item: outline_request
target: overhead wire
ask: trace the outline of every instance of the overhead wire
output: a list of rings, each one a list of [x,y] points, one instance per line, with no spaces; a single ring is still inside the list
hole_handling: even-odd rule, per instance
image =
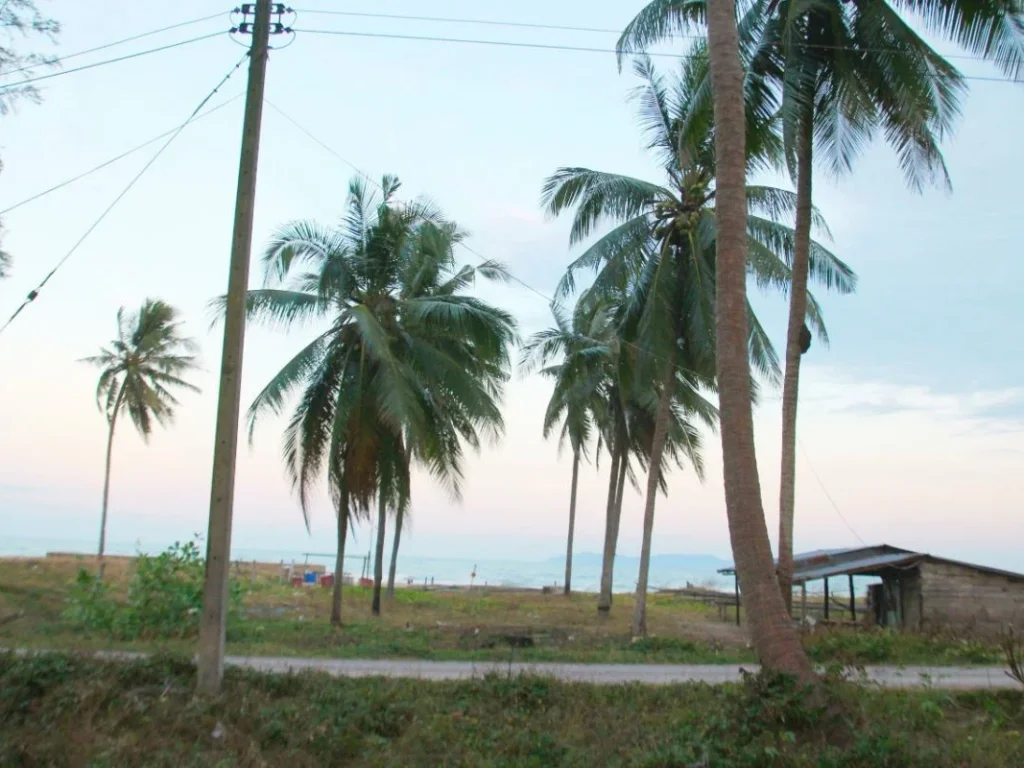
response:
[[[834,510],[847,528],[862,545],[867,546],[866,542],[857,532],[849,522],[825,486],[821,478],[814,467],[807,452],[804,448],[803,444],[797,438],[797,443],[803,455],[806,464],[824,494],[831,504]]]
[[[225,12],[218,13],[166,26],[134,35],[111,42],[65,55],[45,62],[46,65],[57,65],[74,58],[104,50],[151,36],[183,27],[223,17]],[[40,65],[33,65],[11,70],[3,71],[0,75],[5,76],[36,68]]]
[[[357,38],[368,38],[491,46],[542,50],[610,54],[618,54],[617,49],[543,43],[436,36],[428,36],[342,30],[324,30],[297,28],[292,31],[297,33],[339,36]],[[1023,82],[1012,78],[961,74],[955,75],[943,75],[936,73],[928,73],[924,76],[934,79],[951,79],[957,77],[964,80],[1019,84]],[[682,60],[697,58],[697,54],[647,51],[644,56]]]
[[[234,96],[190,120],[160,134],[92,168],[9,206],[0,211],[0,217],[51,193],[57,191],[113,164],[170,135],[190,122],[194,123],[222,109],[240,98],[244,94],[240,93]]]
[[[176,48],[215,37],[228,34],[227,30],[222,30],[170,44],[84,65],[74,68],[60,71],[12,82],[7,82],[0,84],[0,92],[49,79],[90,69],[133,59],[151,54]]]
[[[622,35],[621,29],[496,20],[490,19],[364,12],[301,8],[295,9],[296,13],[367,19],[428,22],[433,23],[472,25],[527,29]],[[902,53],[898,48],[865,48],[857,46],[845,46],[805,43],[804,47],[817,49],[836,50],[852,50],[879,53]],[[943,58],[979,61],[987,61],[985,57],[966,54],[940,53]],[[706,39],[706,35],[681,33],[673,35],[674,38],[696,40]]]
[[[4,332],[25,308],[35,300],[39,293],[56,273],[71,257],[91,234],[169,147],[188,125],[192,123],[203,108],[242,65],[248,57],[248,50],[199,103],[186,121],[179,126],[105,209],[93,223],[27,296],[0,329],[0,335]]]

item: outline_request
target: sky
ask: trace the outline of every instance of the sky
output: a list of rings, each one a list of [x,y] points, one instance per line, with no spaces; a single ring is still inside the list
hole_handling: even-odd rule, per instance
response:
[[[796,550],[887,543],[1024,572],[1024,348],[1018,299],[1024,272],[1020,185],[1024,164],[1018,129],[1024,117],[1024,86],[975,80],[954,134],[943,144],[954,190],[908,191],[890,149],[875,143],[841,180],[818,174],[815,199],[833,229],[833,248],[861,277],[856,296],[821,297],[833,344],[812,346],[802,365],[795,542]],[[265,109],[258,181],[251,286],[261,284],[258,253],[274,229],[290,219],[337,220],[352,170],[400,176],[405,197],[427,194],[468,231],[473,250],[503,262],[527,285],[484,286],[479,294],[515,313],[524,335],[550,324],[547,300],[570,257],[567,223],[547,219],[538,205],[542,180],[560,166],[584,166],[659,180],[626,96],[637,81],[610,54],[316,34],[310,30],[340,30],[612,48],[615,34],[403,21],[313,14],[299,13],[295,41],[269,59],[266,99],[331,148],[329,153],[272,108]],[[116,434],[108,539],[153,548],[206,530],[222,326],[212,326],[208,302],[226,289],[242,109],[240,98],[187,128],[55,275],[35,302],[0,336],[0,538],[92,545],[98,531],[106,428],[94,399],[96,371],[79,362],[114,336],[116,311],[156,296],[180,308],[202,350],[201,395],[184,395],[175,424],[144,443],[127,425]],[[226,36],[41,82],[44,103],[24,106],[0,122],[0,211],[178,125],[238,61],[244,50]],[[540,560],[565,551],[570,458],[540,436],[548,384],[516,374],[505,398],[506,435],[470,461],[461,504],[419,473],[414,477],[412,526],[402,552],[422,556]],[[3,216],[5,249],[15,256],[13,276],[0,283],[0,315],[6,318],[158,149],[155,144],[103,170]],[[280,460],[281,421],[267,420],[238,452],[234,547],[295,552],[332,552],[335,539],[333,514],[326,494],[315,502],[308,534]],[[671,475],[668,499],[658,499],[654,553],[700,552],[729,557],[719,446],[708,437],[706,483],[684,470]],[[318,3],[309,7],[621,29],[643,5],[639,0],[525,0],[512,6],[455,0]],[[181,0],[171,6],[110,0],[103,14],[72,0],[39,0],[65,26],[58,45],[40,50],[63,55],[216,11],[210,0]],[[246,338],[243,404],[312,336],[308,328],[286,333],[251,327]],[[769,531],[777,530],[780,393],[768,392],[754,415],[759,467]],[[576,551],[600,551],[608,463],[581,470]],[[227,28],[227,16],[72,60],[65,69]],[[619,552],[636,555],[641,537],[642,497],[626,496]],[[787,307],[779,295],[756,296],[756,309],[781,350]],[[244,67],[213,96],[211,107],[243,93]],[[986,63],[956,59],[966,75],[999,76]],[[367,530],[358,531],[356,548],[366,548]]]

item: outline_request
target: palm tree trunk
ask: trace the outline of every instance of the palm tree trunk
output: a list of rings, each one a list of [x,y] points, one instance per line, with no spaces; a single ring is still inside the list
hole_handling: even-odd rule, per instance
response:
[[[110,483],[112,459],[112,448],[117,418],[125,393],[125,384],[122,383],[110,417],[105,463],[105,470],[101,517],[101,527],[98,546],[97,567],[97,580],[102,581],[105,568],[105,546],[108,512]]]
[[[342,586],[344,570],[344,558],[349,522],[348,494],[344,487],[341,491],[337,517],[338,519],[337,548],[335,572],[332,598],[331,625],[340,626],[342,621]]]
[[[383,578],[383,566],[386,520],[386,497],[383,493],[379,494],[378,523],[375,558],[372,606],[372,615],[379,616],[381,604],[381,590]]]
[[[740,62],[734,0],[710,0],[707,14],[709,55],[713,89],[716,161],[716,215],[717,219],[716,292],[717,369],[726,503],[731,543],[749,629],[754,646],[764,667],[797,675],[804,680],[814,680],[814,672],[792,626],[779,591],[761,499],[753,433],[748,344],[746,289],[746,235],[744,73]]]
[[[404,519],[404,511],[400,506],[396,514],[395,530],[387,584],[386,596],[391,599],[394,595],[397,561],[399,550],[400,540]]]
[[[668,360],[669,372],[660,397],[652,441],[649,471],[647,483],[642,545],[639,572],[637,584],[632,632],[634,637],[643,637],[647,635],[646,614],[646,602],[653,530],[655,507],[659,484],[661,462],[667,435],[667,428],[670,416],[672,388],[675,378],[675,355],[673,351]]]
[[[782,462],[781,466],[779,532],[777,576],[781,593],[788,612],[792,615],[793,562],[793,537],[795,506],[795,474],[796,430],[800,365],[802,352],[801,335],[805,326],[809,261],[812,197],[813,115],[807,113],[800,127],[797,164],[796,215],[785,368],[782,403]]]
[[[613,565],[615,552],[615,538],[617,534],[616,508],[617,492],[617,483],[619,475],[619,458],[617,446],[613,445],[611,451],[612,459],[609,478],[609,486],[606,517],[606,525],[598,608],[599,613],[607,614],[610,610],[611,604]]]
[[[564,593],[567,597],[571,594],[571,584],[573,548],[577,493],[579,462],[579,449],[574,450],[571,489],[570,502],[565,575]]]

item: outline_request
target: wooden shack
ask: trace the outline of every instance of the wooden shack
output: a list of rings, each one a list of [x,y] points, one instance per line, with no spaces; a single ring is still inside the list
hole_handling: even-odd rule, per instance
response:
[[[967,631],[984,636],[998,635],[1011,624],[1018,628],[1024,627],[1024,574],[954,560],[883,544],[850,549],[830,549],[799,554],[794,557],[794,585],[800,586],[805,594],[808,583],[821,582],[824,595],[825,617],[840,617],[848,610],[852,620],[858,620],[855,598],[844,605],[838,604],[830,594],[830,583],[841,578],[849,584],[848,595],[855,596],[854,577],[875,577],[877,581],[867,585],[867,612],[859,618],[875,625],[925,631]],[[734,569],[728,567],[720,572],[735,575]],[[799,610],[799,601],[795,601],[795,612]]]

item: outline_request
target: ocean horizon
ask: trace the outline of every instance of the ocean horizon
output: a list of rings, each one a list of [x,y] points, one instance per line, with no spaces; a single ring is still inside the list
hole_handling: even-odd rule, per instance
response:
[[[396,571],[396,584],[413,585],[431,582],[437,584],[537,588],[548,586],[563,587],[565,570],[564,555],[554,555],[536,560],[429,557],[400,554]],[[680,588],[689,585],[724,589],[732,587],[732,578],[717,573],[718,569],[730,566],[730,561],[712,555],[698,554],[656,554],[651,559],[649,583],[652,589]],[[95,552],[96,543],[80,539],[5,537],[0,540],[0,556],[40,557],[49,552],[88,554]],[[282,549],[236,547],[232,547],[232,560],[290,564],[309,563],[326,566],[330,572],[334,566],[334,554],[308,553]],[[574,553],[572,584],[573,590],[597,592],[600,584],[601,554],[592,552]],[[618,593],[635,591],[640,558],[634,556],[616,556],[613,589]],[[112,555],[156,554],[166,548],[166,544],[156,545],[140,542],[110,541],[106,551]],[[367,551],[347,554],[345,572],[359,578]],[[386,554],[385,572],[390,562],[390,548]]]

